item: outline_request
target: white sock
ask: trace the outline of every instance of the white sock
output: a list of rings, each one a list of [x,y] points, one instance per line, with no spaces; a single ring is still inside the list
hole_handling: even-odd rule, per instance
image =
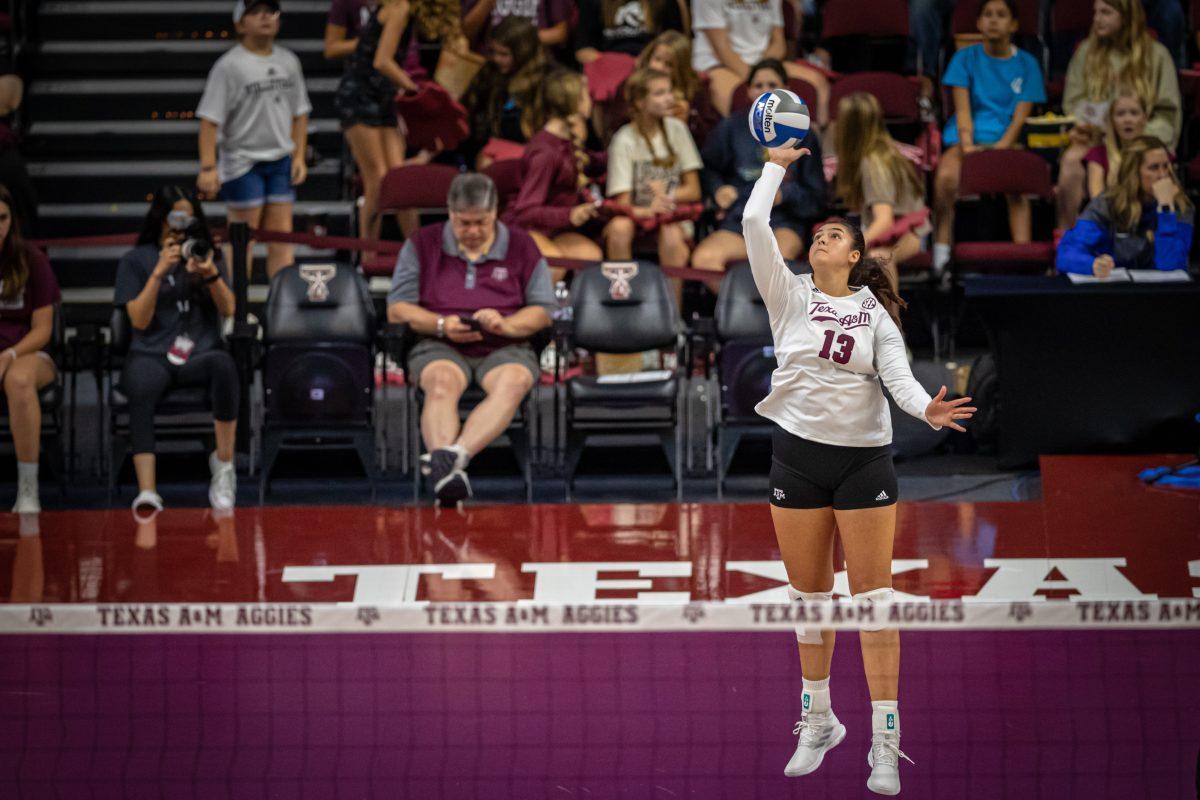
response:
[[[17,462],[18,472],[18,478],[21,480],[28,480],[36,484],[38,480],[39,462]]]
[[[210,457],[210,470],[214,475],[220,470],[228,468],[233,469],[233,461],[222,461],[217,455],[216,451],[213,451]]]
[[[948,243],[934,243],[933,248],[932,262],[934,270],[939,273],[943,271],[949,262],[951,254],[951,245]]]
[[[900,731],[898,705],[898,701],[889,700],[885,701],[872,701],[872,733],[886,733],[899,735]]]
[[[807,713],[828,713],[831,709],[831,704],[829,686],[829,677],[818,681],[803,680],[802,704],[803,710]]]
[[[454,451],[457,455],[458,469],[465,469],[470,459],[468,452],[460,443],[456,442],[448,447],[447,449]]]

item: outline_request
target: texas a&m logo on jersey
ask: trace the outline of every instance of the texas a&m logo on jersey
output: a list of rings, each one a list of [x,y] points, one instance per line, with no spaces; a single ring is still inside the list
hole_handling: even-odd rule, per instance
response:
[[[837,309],[823,300],[816,299],[812,301],[809,311],[810,320],[814,322],[837,322],[843,329],[847,330],[870,325],[871,315],[865,310],[853,314],[839,315]],[[866,309],[866,302],[862,305]]]

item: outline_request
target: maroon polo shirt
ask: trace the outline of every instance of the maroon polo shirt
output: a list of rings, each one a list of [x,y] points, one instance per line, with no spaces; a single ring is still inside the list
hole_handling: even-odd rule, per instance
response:
[[[406,243],[399,256],[388,298],[389,303],[402,302],[414,303],[435,314],[465,318],[484,308],[492,308],[506,317],[529,305],[541,305],[551,314],[555,303],[547,264],[529,234],[498,222],[496,235],[489,251],[477,262],[468,261],[461,253],[449,222],[423,227]],[[464,355],[474,357],[484,356],[517,340],[485,333],[482,341],[464,344],[447,341]]]

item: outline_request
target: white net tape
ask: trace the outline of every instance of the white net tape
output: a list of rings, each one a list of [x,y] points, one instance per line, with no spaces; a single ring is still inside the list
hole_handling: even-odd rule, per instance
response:
[[[479,633],[626,631],[783,631],[805,624],[838,631],[885,626],[901,630],[1143,629],[1200,629],[1200,599],[1160,599],[1067,601],[1059,600],[1032,601],[906,600],[885,604],[855,603],[850,599],[797,604],[697,602],[676,604],[609,601],[582,605],[525,601],[494,603],[415,603],[399,605],[311,604],[225,604],[167,603],[15,605],[0,606],[0,633],[320,633],[324,632]]]

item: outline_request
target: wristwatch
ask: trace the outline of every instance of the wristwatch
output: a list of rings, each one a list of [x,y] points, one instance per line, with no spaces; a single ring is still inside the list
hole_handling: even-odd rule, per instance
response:
[[[439,316],[437,320],[436,328],[437,338],[445,338],[445,317]]]

